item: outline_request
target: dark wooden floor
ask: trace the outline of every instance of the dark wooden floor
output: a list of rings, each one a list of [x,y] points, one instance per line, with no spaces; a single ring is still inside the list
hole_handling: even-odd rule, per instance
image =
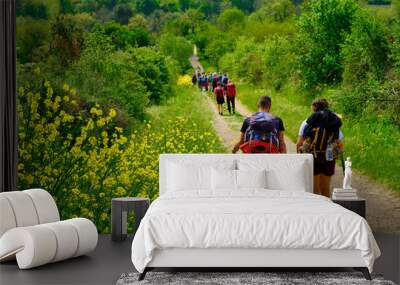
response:
[[[134,268],[131,262],[130,256],[131,238],[124,242],[118,243],[112,242],[109,235],[100,235],[97,249],[92,253],[87,256],[80,257],[28,270],[19,270],[15,262],[4,263],[0,265],[0,285],[23,284],[108,284],[115,284],[121,274],[125,272],[133,272]],[[377,234],[375,236],[382,252],[382,256],[376,261],[375,265],[374,272],[383,274],[385,278],[393,281],[399,285],[400,279],[400,236]]]

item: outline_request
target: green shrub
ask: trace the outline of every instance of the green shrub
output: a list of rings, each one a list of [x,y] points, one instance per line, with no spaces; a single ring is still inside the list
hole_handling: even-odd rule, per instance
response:
[[[341,81],[343,69],[341,63],[341,47],[351,30],[351,25],[355,14],[359,7],[355,1],[351,0],[311,0],[306,7],[306,11],[302,15],[299,21],[299,32],[297,44],[297,52],[299,55],[298,62],[300,75],[302,79],[303,86],[307,88],[311,88],[321,84],[329,84]]]
[[[127,112],[133,117],[140,119],[144,118],[145,107],[149,105],[150,91],[145,84],[144,79],[138,70],[139,66],[134,56],[131,52],[121,51],[115,51],[113,46],[109,38],[99,33],[90,33],[86,40],[86,47],[81,56],[80,60],[73,64],[70,70],[67,71],[67,77],[70,84],[76,86],[83,97],[89,102],[116,105]]]
[[[295,51],[292,49],[291,40],[285,37],[275,36],[270,39],[265,41],[264,48],[263,58],[264,66],[264,84],[272,87],[276,90],[280,90],[287,82],[291,77],[292,73],[294,72],[295,58]]]
[[[233,8],[229,8],[224,10],[218,17],[217,21],[222,31],[226,31],[231,30],[237,31],[239,29],[243,26],[245,19],[245,15],[242,11],[235,7]]]
[[[131,27],[114,22],[109,22],[102,26],[98,26],[97,29],[98,29],[108,36],[109,36],[115,46],[120,49],[124,49],[128,47],[139,47],[146,46],[150,45],[151,41],[150,34],[144,28],[140,27]]]
[[[230,75],[242,80],[248,81],[255,84],[260,83],[263,77],[264,68],[263,55],[263,46],[254,42],[255,40],[244,37],[240,37],[237,41],[235,50],[234,51],[223,56],[220,61],[221,67],[224,71],[228,71]]]
[[[176,36],[172,34],[168,33],[167,34],[163,34],[159,37],[157,46],[158,46],[160,51],[167,57],[168,56],[175,60],[175,61],[178,66],[177,70],[182,74],[190,67],[189,58],[192,53],[193,45],[185,38],[181,36]]]
[[[48,43],[50,39],[50,25],[49,21],[43,20],[36,20],[29,17],[18,17],[17,20],[16,47],[17,45],[17,58],[20,63],[36,62],[41,60],[45,58],[48,54]]]
[[[367,13],[363,11],[359,11],[355,16],[352,23],[351,33],[347,36],[341,52],[342,54],[344,70],[343,79],[345,84],[355,84],[364,81],[369,78],[379,80],[383,79],[386,70],[389,65],[388,63],[389,53],[389,46],[382,27],[379,22]]]
[[[142,79],[147,91],[150,95],[150,99],[155,103],[159,103],[172,95],[170,84],[172,79],[170,75],[165,57],[161,52],[152,47],[142,47],[138,48],[133,48],[129,50],[132,57],[133,62],[132,63],[137,73]]]

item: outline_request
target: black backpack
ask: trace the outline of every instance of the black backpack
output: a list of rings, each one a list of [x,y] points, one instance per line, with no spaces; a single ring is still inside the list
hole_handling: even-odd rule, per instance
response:
[[[307,142],[305,151],[313,154],[315,159],[322,161],[326,161],[325,157],[326,151],[328,144],[332,143],[339,138],[339,128],[341,127],[342,123],[341,119],[334,113],[328,109],[327,109],[313,113],[307,120],[307,125],[304,131],[304,136]]]

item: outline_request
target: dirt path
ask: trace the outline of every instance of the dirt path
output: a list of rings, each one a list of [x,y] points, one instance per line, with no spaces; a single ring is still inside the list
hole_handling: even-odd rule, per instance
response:
[[[353,171],[352,186],[358,190],[360,197],[366,199],[366,207],[367,221],[375,233],[400,233],[400,195],[396,195],[388,189],[365,176]],[[212,110],[214,126],[216,131],[225,147],[230,151],[239,138],[239,130],[234,132],[227,122],[227,117],[219,115],[215,104],[206,93],[201,92],[207,99],[210,109]],[[332,188],[342,188],[343,174],[341,167],[337,166],[334,177],[332,179]],[[236,111],[245,117],[251,115],[251,111],[238,100],[236,100]],[[285,139],[288,153],[296,153],[295,143],[287,137]],[[201,64],[198,62],[198,58],[193,60],[192,65],[202,70]]]
[[[223,116],[219,115],[216,105],[210,98],[206,93],[202,92],[202,94],[206,99],[208,103],[209,107],[212,111],[213,117],[213,121],[214,127],[222,143],[228,151],[231,151],[238,139],[238,133],[233,132],[233,131],[223,117]]]

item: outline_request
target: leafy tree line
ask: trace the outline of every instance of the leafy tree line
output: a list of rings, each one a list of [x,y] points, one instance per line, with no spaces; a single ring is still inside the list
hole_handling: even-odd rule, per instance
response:
[[[300,6],[295,6],[291,1],[270,1],[249,15],[229,17],[229,13],[236,13],[229,8],[220,14],[214,28],[226,34],[213,43],[219,47],[215,49],[212,43],[204,49],[206,57],[212,64],[238,78],[279,91],[290,85],[294,85],[299,94],[312,97],[324,95],[330,97],[338,111],[354,117],[372,113],[385,116],[394,124],[400,125],[399,112],[400,108],[399,93],[399,44],[400,18],[397,10],[390,15],[379,15],[369,7],[351,0],[311,0]],[[239,18],[242,24],[236,24]]]

